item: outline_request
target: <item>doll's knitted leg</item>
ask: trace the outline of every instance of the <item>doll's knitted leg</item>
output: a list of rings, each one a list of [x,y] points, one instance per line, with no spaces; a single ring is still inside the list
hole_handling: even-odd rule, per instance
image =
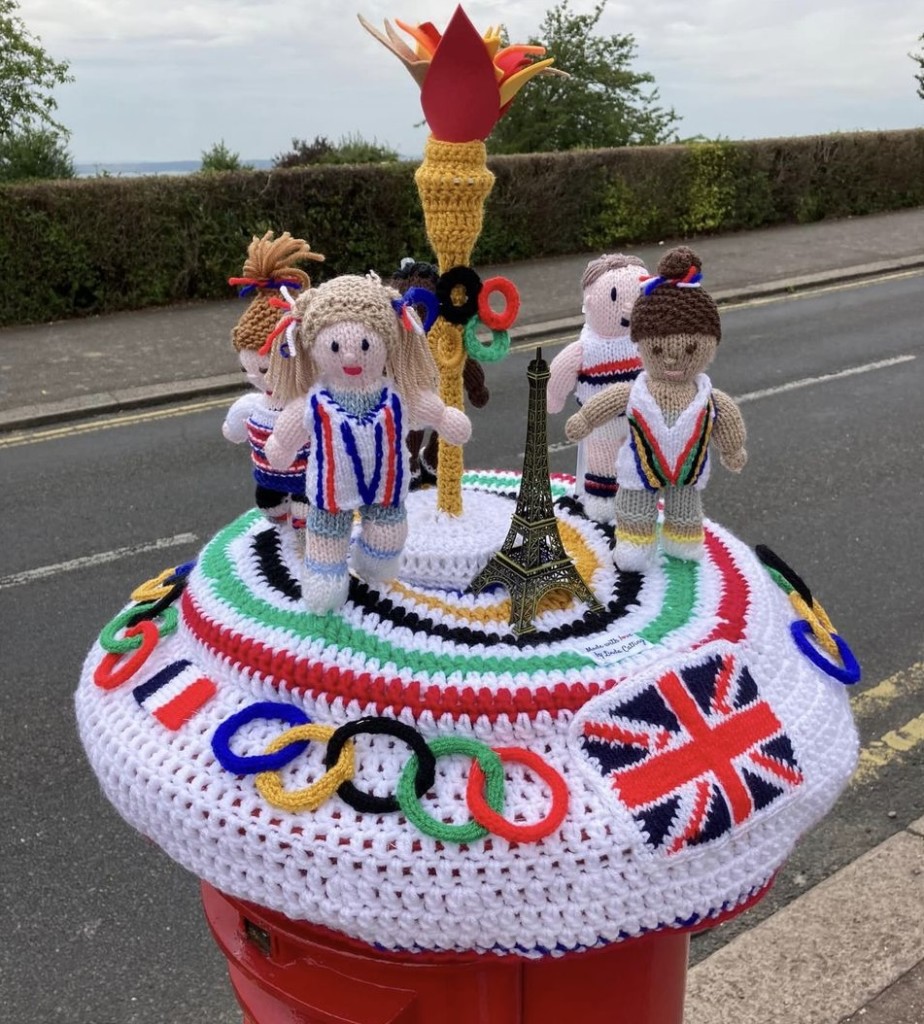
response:
[[[408,529],[405,508],[389,506],[367,506],[362,509],[361,533],[353,552],[352,566],[358,575],[369,582],[385,581],[395,578],[401,567],[403,549],[406,541]]]
[[[346,600],[349,583],[349,575],[347,563],[353,517],[352,512],[329,513],[311,506],[308,511],[305,533],[305,552],[301,583],[303,600],[308,610],[320,614],[340,607]]]
[[[582,490],[584,494],[583,501],[584,510],[589,518],[602,523],[612,522],[615,515],[615,498],[618,488],[616,477],[616,458],[620,444],[620,439],[609,423],[592,432],[584,441]]]
[[[662,546],[666,553],[679,558],[690,560],[702,559],[704,547],[703,514],[701,492],[691,487],[667,487],[664,492],[665,506],[662,533]]]
[[[616,519],[617,523],[614,561],[617,567],[625,571],[640,571],[648,567],[653,560],[656,548],[657,507],[659,491],[635,490],[623,487],[618,492],[616,498]]]
[[[286,523],[289,516],[289,494],[273,490],[257,484],[255,495],[255,502],[259,510],[269,521],[278,525]]]

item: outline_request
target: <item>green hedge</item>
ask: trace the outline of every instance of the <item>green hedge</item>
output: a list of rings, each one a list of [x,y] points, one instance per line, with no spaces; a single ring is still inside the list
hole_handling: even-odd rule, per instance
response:
[[[421,256],[428,252],[413,176],[415,164],[351,166],[323,166],[273,171],[124,179],[110,178],[0,186],[0,324],[22,323],[190,300],[229,297],[228,277],[239,272],[250,237],[271,228],[307,237],[315,250],[328,255],[319,277],[374,268],[387,273],[403,255]],[[474,260],[482,264],[624,246],[665,238],[854,215],[924,205],[924,130],[903,131],[498,157],[490,161],[497,178]]]

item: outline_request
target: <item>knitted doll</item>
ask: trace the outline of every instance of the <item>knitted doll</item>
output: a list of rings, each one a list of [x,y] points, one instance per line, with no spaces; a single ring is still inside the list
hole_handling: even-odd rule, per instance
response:
[[[438,449],[439,434],[432,430],[425,444],[426,430],[411,430],[408,435],[411,477],[410,490],[435,485],[437,481]],[[430,292],[435,292],[440,270],[435,264],[415,261],[408,256],[387,282],[403,295],[412,288],[422,288]],[[468,401],[474,408],[483,408],[487,403],[490,394],[485,383],[484,369],[480,363],[466,355],[463,370],[463,384]]]
[[[700,559],[703,550],[702,493],[710,474],[709,443],[715,440],[723,466],[738,473],[746,463],[744,422],[733,399],[713,387],[704,371],[713,359],[721,337],[719,314],[713,299],[699,286],[701,261],[691,249],[682,246],[667,252],[658,265],[658,275],[648,280],[632,311],[631,338],[637,344],[644,368],[634,382],[615,383],[586,403],[566,424],[566,434],[572,442],[585,437],[596,427],[624,413],[628,421],[629,441],[620,448],[616,463],[617,482],[615,563],[623,570],[642,570],[650,564],[654,554],[659,497],[664,501],[663,549],[669,554],[686,559]]]
[[[578,340],[565,347],[552,361],[547,389],[547,408],[550,413],[561,412],[569,393],[573,391],[580,406],[615,382],[632,382],[641,370],[642,363],[629,335],[630,313],[640,289],[640,278],[648,272],[638,257],[613,254],[603,256],[588,263],[581,280],[585,323]],[[616,456],[628,433],[626,418],[620,415],[604,423],[578,445],[577,491],[583,496],[584,510],[590,518],[600,522],[612,522],[617,485],[615,474]]]
[[[306,240],[293,238],[287,231],[277,239],[270,230],[260,238],[254,237],[249,246],[241,278],[231,278],[231,283],[242,286],[242,294],[253,293],[252,301],[232,331],[232,342],[239,355],[242,370],[255,389],[236,400],[227,413],[222,428],[224,438],[237,444],[249,441],[256,489],[255,504],[270,521],[303,530],[305,513],[304,478],[307,450],[303,449],[294,454],[289,464],[277,469],[270,467],[263,448],[283,407],[266,383],[271,349],[282,342],[281,331],[275,338],[271,337],[281,317],[280,309],[274,303],[283,287],[293,291],[309,288],[311,283],[308,273],[291,265],[306,260],[322,261],[325,257],[311,251]]]
[[[409,331],[402,325],[403,308],[398,294],[373,275],[338,277],[300,297],[294,314],[300,319],[297,350],[289,360],[274,354],[269,374],[282,398],[293,399],[279,419],[265,450],[272,465],[284,464],[310,439],[306,477],[308,508],[301,592],[308,609],[319,614],[337,608],[347,599],[351,532],[356,510],[362,523],[350,564],[357,574],[370,582],[389,580],[397,574],[407,533],[405,502],[410,478],[406,433],[414,427],[431,426],[451,444],[463,445],[471,434],[471,424],[463,412],[445,405],[436,393],[438,374],[423,331]]]

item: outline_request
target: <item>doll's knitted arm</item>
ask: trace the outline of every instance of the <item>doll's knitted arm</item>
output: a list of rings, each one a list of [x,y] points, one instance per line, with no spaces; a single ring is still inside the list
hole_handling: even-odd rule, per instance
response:
[[[583,357],[582,344],[579,340],[567,346],[555,356],[550,365],[550,375],[547,387],[547,411],[552,414],[561,412],[568,397],[574,390]]]
[[[620,382],[611,385],[593,397],[576,413],[567,420],[565,429],[566,437],[571,441],[578,441],[590,434],[595,428],[623,413],[627,408],[630,391],[632,386],[631,382]]]
[[[229,441],[236,444],[244,442],[248,437],[246,425],[250,416],[263,397],[255,392],[248,392],[236,400],[229,409],[222,426],[222,435]]]
[[[747,462],[747,452],[744,446],[746,439],[746,429],[743,418],[738,407],[732,398],[719,390],[713,389],[712,396],[716,409],[716,417],[714,427],[714,438],[719,447],[720,460],[728,470],[739,473]]]
[[[305,416],[306,396],[301,396],[288,403],[278,417],[271,435],[264,446],[267,459],[272,467],[279,470],[288,469],[294,461],[299,450],[310,442],[310,434],[304,422]]]
[[[431,391],[423,391],[418,396],[416,406],[416,417],[413,426],[434,428],[445,441],[452,445],[464,445],[471,437],[471,422],[462,411],[445,405],[436,393]]]

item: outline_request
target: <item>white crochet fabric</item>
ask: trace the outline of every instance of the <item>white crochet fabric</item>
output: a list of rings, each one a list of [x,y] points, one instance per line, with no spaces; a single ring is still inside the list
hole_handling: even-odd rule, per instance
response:
[[[706,555],[700,563],[665,558],[644,577],[614,570],[606,529],[584,518],[569,500],[570,485],[556,479],[553,487],[562,538],[605,609],[591,631],[580,627],[585,608],[568,599],[540,614],[537,633],[516,639],[507,625],[507,594],[468,595],[399,580],[376,591],[354,579],[348,603],[336,614],[306,615],[298,598],[299,555],[294,542],[253,512],[230,524],[202,551],[181,599],[179,629],[163,637],[134,675],[106,690],[96,683],[105,651],[96,643],[87,658],[76,699],[81,737],[103,790],[123,816],[180,863],[224,892],[392,950],[511,952],[534,958],[602,945],[655,929],[687,927],[733,909],[765,888],[802,834],[828,811],[854,768],[858,746],[845,689],[800,654],[789,632],[793,607],[750,549],[713,523],[706,523]],[[228,717],[258,701],[282,702],[322,725],[340,726],[366,715],[404,722],[426,738],[476,739],[493,749],[519,747],[537,756],[566,792],[567,813],[550,835],[513,842],[496,832],[463,844],[427,835],[403,813],[358,812],[335,792],[313,810],[288,811],[268,803],[254,776],[224,769],[212,749],[216,730]],[[378,798],[393,796],[411,753],[405,743],[385,735],[355,737],[354,786]],[[419,804],[443,826],[469,821],[466,790],[471,757],[438,756],[435,781]],[[553,804],[550,782],[516,761],[505,762],[503,818],[520,826],[543,820]],[[299,789],[323,777],[326,741],[314,740],[279,773],[285,790]],[[261,718],[240,728],[229,743],[234,755],[260,755],[289,725]],[[516,474],[467,473],[466,498],[488,494],[514,512]],[[156,695],[172,671],[170,694],[191,694],[189,708],[172,718]],[[690,743],[699,752],[683,767],[671,752]],[[216,692],[192,689],[199,679],[214,681]],[[122,664],[112,655],[101,678]]]

